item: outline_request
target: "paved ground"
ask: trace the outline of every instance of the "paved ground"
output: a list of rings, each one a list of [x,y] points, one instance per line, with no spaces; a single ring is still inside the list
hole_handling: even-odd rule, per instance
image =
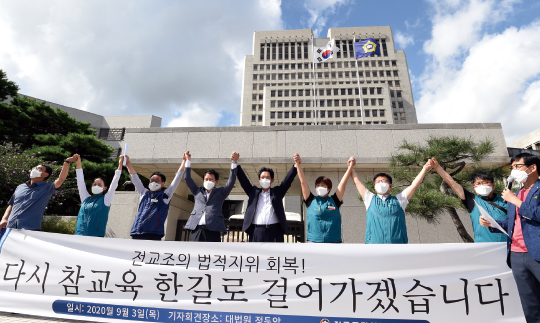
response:
[[[57,322],[63,322],[86,323],[95,323],[92,321],[83,321],[75,320],[59,319],[43,317],[26,315],[10,313],[0,312],[0,323],[34,323]]]

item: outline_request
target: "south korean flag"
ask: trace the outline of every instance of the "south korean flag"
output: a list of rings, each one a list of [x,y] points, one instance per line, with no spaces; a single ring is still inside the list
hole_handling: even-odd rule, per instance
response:
[[[314,63],[320,63],[327,60],[331,58],[333,54],[338,52],[339,50],[340,49],[336,47],[333,39],[328,42],[327,46],[326,46],[322,48],[314,47],[314,56],[313,54]]]

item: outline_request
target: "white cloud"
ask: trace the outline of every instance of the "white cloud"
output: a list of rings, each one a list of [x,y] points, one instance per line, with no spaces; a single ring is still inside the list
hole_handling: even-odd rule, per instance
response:
[[[210,108],[204,108],[194,103],[189,109],[182,112],[179,116],[172,119],[170,121],[166,126],[169,127],[189,127],[212,126],[217,126],[222,114]]]
[[[305,0],[304,5],[305,9],[309,12],[309,19],[304,23],[308,28],[312,28],[314,33],[315,37],[320,37],[320,33],[326,26],[328,20],[331,15],[335,14],[336,10],[341,6],[349,4],[354,0]],[[322,36],[326,38],[326,35]]]
[[[396,31],[394,38],[395,41],[400,48],[398,49],[405,49],[408,45],[413,44],[414,44],[414,38],[411,36],[407,34],[405,34],[400,31]]]
[[[106,115],[152,114],[167,118],[190,110],[194,106],[206,107],[216,115],[239,113],[244,55],[252,53],[253,31],[284,29],[281,17],[280,0],[238,1],[233,2],[211,1],[181,1],[154,2],[126,0],[108,1],[104,0],[82,1],[53,0],[45,2],[37,0],[29,1],[6,0],[0,3],[0,68],[7,72],[9,78],[19,84],[22,93],[54,102]]]
[[[439,12],[439,17],[434,19],[433,39],[425,43],[424,49],[429,55],[426,69],[419,80],[420,98],[417,102],[417,111],[420,122],[501,122],[508,143],[538,128],[540,96],[540,54],[540,21],[521,27],[510,27],[499,33],[489,33],[482,27],[496,19],[504,19],[505,14],[511,13],[510,1],[500,2],[471,0],[467,5],[461,1],[458,11],[452,9],[446,14]],[[448,40],[448,44],[444,44],[444,40]]]

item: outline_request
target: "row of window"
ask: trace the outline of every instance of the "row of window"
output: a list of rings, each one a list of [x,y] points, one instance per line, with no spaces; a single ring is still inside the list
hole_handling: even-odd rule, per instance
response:
[[[313,63],[300,63],[296,64],[253,64],[253,70],[255,71],[259,70],[262,71],[266,69],[266,71],[275,70],[284,70],[305,69],[313,69]],[[331,68],[351,68],[355,67],[355,61],[349,61],[351,62],[344,61],[346,62],[327,62],[316,64],[316,69],[326,68],[330,67]],[[363,65],[366,67],[372,66],[373,67],[383,67],[383,64],[388,67],[391,66],[397,66],[397,61],[395,60],[390,61],[388,60],[382,61],[384,60],[364,60],[362,64],[362,61],[358,62],[359,67]]]
[[[260,60],[282,60],[308,59],[310,47],[308,50],[308,42],[292,42],[270,43],[265,42],[260,44]],[[335,56],[338,58],[354,58],[354,49],[352,40],[336,40],[335,45],[340,49]],[[379,43],[382,49],[382,56],[386,57],[388,56],[386,44],[386,39],[379,39]],[[359,39],[355,41],[362,41]]]
[[[301,125],[299,126],[306,125],[312,125],[312,122],[284,122],[278,123],[280,122],[276,123],[270,123],[270,126],[292,126]],[[360,125],[363,123],[360,121],[349,121],[342,122],[338,121],[334,122],[330,121],[331,122],[320,122],[319,125],[342,125],[340,124],[347,125],[356,125],[356,124]],[[365,124],[387,124],[387,122],[385,121],[376,121],[370,122],[372,121],[366,121]]]
[[[320,100],[318,107],[333,107],[360,106],[360,99],[349,99],[347,100]],[[311,101],[270,101],[270,108],[296,108],[311,107]],[[363,99],[363,106],[384,106],[384,99]],[[263,111],[263,105],[261,104],[252,104],[252,111]],[[403,108],[403,102],[392,102],[392,108]]]
[[[305,96],[311,96],[312,90],[308,89],[302,90],[304,89],[294,89],[290,90],[270,90],[270,97],[286,97]],[[353,93],[358,96],[359,92],[358,88],[334,88],[332,89],[319,89],[316,93],[320,96],[353,95]],[[372,87],[366,88],[365,86],[362,90],[362,95],[376,95],[374,94],[381,95],[383,91],[382,87]],[[396,96],[399,97],[403,96],[401,90],[396,90]],[[393,91],[390,91],[392,96],[394,96]]]
[[[348,118],[361,117],[361,110],[317,110],[317,118]],[[275,112],[271,111],[270,114],[270,119],[295,118],[311,118],[315,116],[314,111],[279,111]],[[374,109],[372,110],[364,110],[364,117],[385,117],[385,110]],[[252,121],[255,121],[254,117],[257,115],[252,115]]]
[[[306,72],[304,73],[283,73],[261,74],[253,74],[253,81],[261,80],[285,80],[308,79],[313,79],[313,72]],[[346,71],[342,72],[316,72],[317,79],[340,78],[348,78],[352,77],[356,78],[356,71]],[[391,76],[398,77],[399,75],[398,70],[387,70],[385,71],[381,70],[379,71],[359,71],[358,73],[359,77],[382,77],[386,76],[391,77]]]
[[[276,84],[271,84],[257,83],[253,83],[253,90],[264,90],[264,86],[276,86]],[[400,81],[398,80],[394,80],[396,81],[388,81],[388,85],[391,87],[396,86],[396,87],[400,87]],[[362,82],[361,80],[361,84],[364,84],[363,80]],[[367,84],[371,84],[371,82],[367,82]],[[387,83],[384,81],[380,82],[383,83]],[[376,83],[378,83],[378,81],[373,82]],[[336,82],[331,83],[334,84],[336,84]],[[340,82],[341,85],[344,82]],[[349,82],[346,83],[349,84]]]

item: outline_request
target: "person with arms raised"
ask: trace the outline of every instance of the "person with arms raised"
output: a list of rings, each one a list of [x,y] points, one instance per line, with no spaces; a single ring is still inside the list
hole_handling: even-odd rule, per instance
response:
[[[190,241],[221,242],[221,232],[226,232],[226,228],[222,212],[222,207],[225,200],[229,195],[236,181],[238,153],[234,152],[231,155],[231,165],[229,178],[225,186],[221,187],[216,187],[219,179],[219,174],[213,169],[207,170],[203,176],[203,186],[198,188],[191,176],[191,155],[189,151],[183,154],[186,162],[185,180],[188,187],[194,197],[195,203],[193,210],[185,226],[185,229],[191,230]]]
[[[147,189],[143,185],[131,163],[129,156],[126,155],[126,165],[130,174],[131,180],[139,196],[139,202],[138,211],[133,224],[130,234],[133,239],[154,240],[161,240],[164,235],[164,224],[167,217],[172,197],[182,178],[185,166],[185,159],[182,163],[169,187],[163,191],[166,180],[166,176],[158,171],[154,172],[150,178],[150,182]]]

